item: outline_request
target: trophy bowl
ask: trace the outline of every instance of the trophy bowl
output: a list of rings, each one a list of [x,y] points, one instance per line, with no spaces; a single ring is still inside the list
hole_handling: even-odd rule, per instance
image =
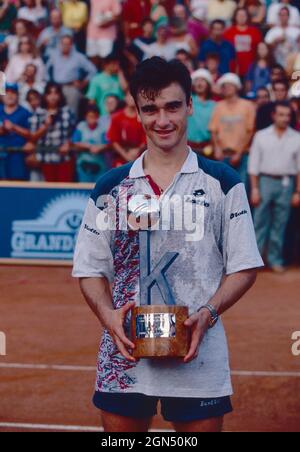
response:
[[[189,347],[189,333],[188,328],[183,325],[188,317],[188,308],[181,306],[152,305],[150,306],[141,306],[134,308],[132,312],[131,333],[131,338],[135,346],[133,356],[138,359],[143,358],[183,358],[188,353]]]

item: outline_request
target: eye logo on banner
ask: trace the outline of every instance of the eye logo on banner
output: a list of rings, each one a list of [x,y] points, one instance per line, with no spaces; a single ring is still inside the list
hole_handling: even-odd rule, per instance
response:
[[[38,218],[34,220],[14,221],[12,227],[12,237],[11,241],[12,249],[11,257],[21,259],[27,258],[36,259],[72,259],[73,253],[78,231],[83,217],[87,201],[86,195],[74,192],[57,196],[48,203],[43,210]]]

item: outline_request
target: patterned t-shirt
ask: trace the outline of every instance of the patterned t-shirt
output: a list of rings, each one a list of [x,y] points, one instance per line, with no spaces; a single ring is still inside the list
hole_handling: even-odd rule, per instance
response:
[[[200,234],[197,241],[190,236],[188,226],[181,229],[171,222],[171,226],[151,232],[151,266],[155,266],[166,252],[178,252],[179,256],[167,272],[166,276],[177,305],[188,306],[190,315],[194,313],[203,305],[209,302],[220,286],[223,276],[264,265],[257,248],[254,230],[245,189],[236,172],[227,165],[198,156],[190,150],[188,158],[171,185],[160,198],[161,204],[169,197],[178,201],[184,196],[187,202],[202,207]],[[125,229],[120,221],[120,207],[121,199],[143,194],[153,196],[153,191],[143,171],[143,156],[135,162],[111,171],[100,179],[90,198],[79,234],[74,259],[73,277],[106,277],[110,282],[114,282],[113,303],[116,310],[131,301],[140,304],[139,234],[135,231]],[[129,362],[119,353],[108,332],[104,331],[100,346],[97,367],[96,391],[139,393],[160,397],[193,397],[206,398],[227,396],[232,394],[227,342],[222,322],[207,332],[201,345],[198,358],[187,364],[175,359],[156,360],[152,359],[142,359],[136,363]],[[117,208],[116,230],[112,232],[99,227],[99,215],[110,208],[113,199]],[[160,300],[156,304],[162,304],[156,285],[152,290],[152,300]],[[106,203],[102,195],[110,195]],[[129,330],[129,318],[124,329]],[[174,212],[180,208],[175,202]]]

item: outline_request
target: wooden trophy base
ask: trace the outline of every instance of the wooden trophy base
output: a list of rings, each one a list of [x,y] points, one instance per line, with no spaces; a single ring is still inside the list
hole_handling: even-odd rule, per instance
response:
[[[136,347],[133,352],[133,356],[138,359],[141,358],[182,358],[188,353],[190,342],[190,336],[188,328],[183,325],[189,315],[187,307],[178,306],[156,305],[150,306],[142,306],[134,308],[132,312],[131,333],[132,340]]]

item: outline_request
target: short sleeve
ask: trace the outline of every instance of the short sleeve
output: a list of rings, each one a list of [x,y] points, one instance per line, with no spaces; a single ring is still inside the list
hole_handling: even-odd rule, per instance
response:
[[[225,271],[227,275],[239,272],[244,270],[263,267],[264,264],[259,252],[256,239],[250,208],[248,201],[244,184],[238,182],[227,194],[224,200],[224,206],[223,245],[223,254]]]
[[[111,241],[111,232],[102,230],[97,227],[97,219],[98,215],[101,211],[95,204],[94,200],[90,198],[86,209],[78,236],[73,261],[73,277],[78,278],[102,277],[107,278],[109,282],[113,282],[114,278],[114,270],[113,257],[110,245]]]
[[[94,101],[97,101],[99,96],[99,86],[96,78],[93,78],[90,83],[89,86],[88,91],[86,95],[87,98]]]

